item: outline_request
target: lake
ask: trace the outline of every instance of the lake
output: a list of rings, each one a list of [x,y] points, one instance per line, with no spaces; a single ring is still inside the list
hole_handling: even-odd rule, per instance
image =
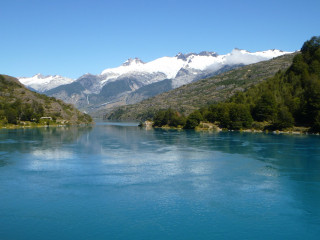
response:
[[[92,127],[47,128],[0,130],[0,240],[42,239],[232,239],[319,239],[320,231],[320,137],[304,135],[283,135],[256,133],[222,132],[216,133],[138,128],[136,123],[121,123],[101,122]]]

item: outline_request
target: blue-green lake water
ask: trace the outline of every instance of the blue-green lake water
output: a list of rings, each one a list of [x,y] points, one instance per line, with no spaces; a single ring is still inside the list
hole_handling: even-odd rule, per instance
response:
[[[0,130],[0,240],[42,239],[234,239],[319,239],[320,233],[320,136],[260,134],[229,132],[214,133],[187,131],[141,129],[134,124],[126,123],[98,123],[95,127],[48,128],[5,130]]]

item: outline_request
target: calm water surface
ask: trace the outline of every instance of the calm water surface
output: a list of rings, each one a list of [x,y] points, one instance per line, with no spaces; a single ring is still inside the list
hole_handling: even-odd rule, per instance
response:
[[[229,239],[319,239],[320,233],[320,136],[297,136],[224,132],[220,133],[202,133],[191,131],[146,130],[129,123],[100,123],[93,127],[79,128],[48,128],[9,130],[0,130],[0,240],[41,239]]]

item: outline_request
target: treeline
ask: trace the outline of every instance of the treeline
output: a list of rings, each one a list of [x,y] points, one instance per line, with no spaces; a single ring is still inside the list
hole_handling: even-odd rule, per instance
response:
[[[161,126],[165,125],[172,126],[179,125],[185,128],[195,128],[202,121],[207,121],[218,125],[223,128],[234,129],[259,128],[262,130],[268,129],[273,130],[281,130],[295,126],[299,126],[310,127],[311,131],[316,132],[320,132],[320,37],[312,37],[310,40],[305,42],[301,49],[301,54],[296,55],[290,68],[285,72],[279,72],[272,78],[252,87],[244,92],[238,92],[226,102],[219,103],[205,107],[192,113],[186,117],[170,109],[165,111],[158,112],[154,118],[155,126]]]
[[[245,104],[225,103],[221,103],[212,105],[207,108],[203,108],[195,111],[186,117],[177,111],[170,109],[166,110],[162,110],[156,113],[153,119],[155,127],[169,126],[170,127],[177,127],[187,129],[193,129],[199,125],[201,121],[216,123],[222,128],[235,129],[239,130],[240,129],[250,128],[252,125],[253,119],[250,113],[250,109]]]

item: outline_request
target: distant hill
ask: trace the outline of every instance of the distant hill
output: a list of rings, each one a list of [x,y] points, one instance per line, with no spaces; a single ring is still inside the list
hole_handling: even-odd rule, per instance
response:
[[[104,118],[115,120],[142,120],[153,117],[158,110],[163,109],[173,108],[186,115],[199,108],[217,102],[223,101],[230,97],[237,91],[244,91],[251,86],[261,82],[273,76],[279,71],[286,70],[291,64],[294,57],[297,53],[284,55],[270,60],[249,65],[226,72],[214,77],[209,78],[185,85],[170,91],[145,100],[139,103],[115,108],[106,114]]]
[[[27,122],[41,123],[41,121],[51,121],[57,123],[67,123],[71,124],[90,123],[92,120],[90,116],[79,111],[71,105],[51,97],[31,91],[22,85],[16,78],[5,75],[0,75],[0,125],[13,124],[21,124]]]

